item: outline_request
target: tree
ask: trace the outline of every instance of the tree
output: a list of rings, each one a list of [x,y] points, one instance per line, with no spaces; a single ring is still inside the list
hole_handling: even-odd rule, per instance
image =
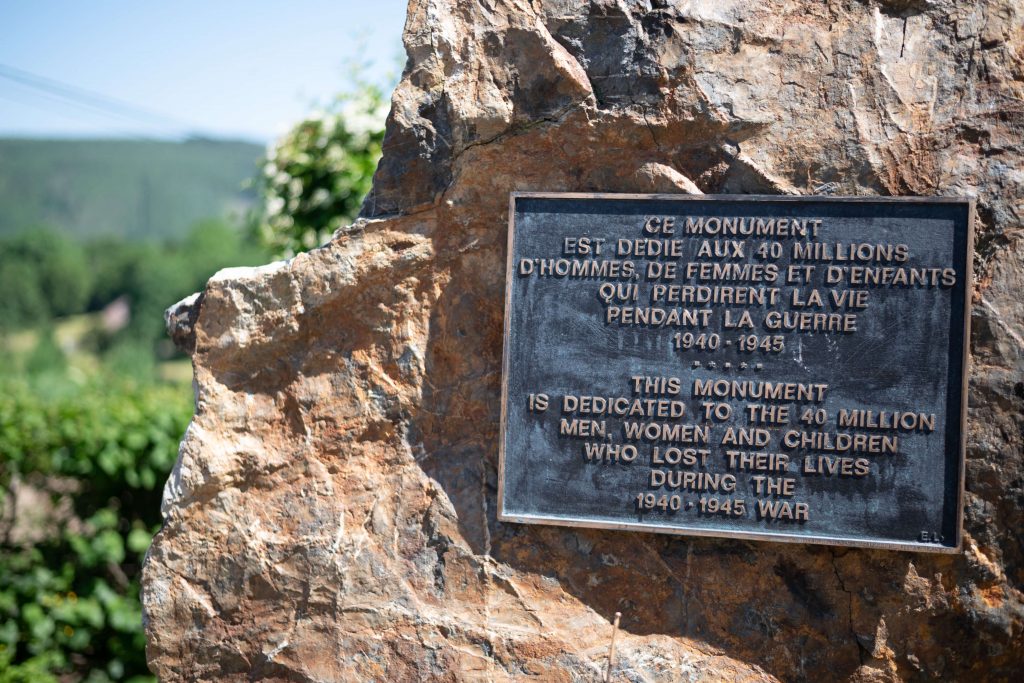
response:
[[[79,312],[89,299],[92,281],[85,254],[79,242],[49,228],[38,228],[25,231],[3,242],[0,246],[0,284],[5,298],[10,300],[0,308],[0,327],[10,328],[33,324],[54,317]]]

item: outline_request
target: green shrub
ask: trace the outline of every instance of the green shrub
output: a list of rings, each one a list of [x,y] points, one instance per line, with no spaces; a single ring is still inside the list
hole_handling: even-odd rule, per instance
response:
[[[139,384],[106,376],[70,393],[43,398],[26,380],[0,379],[0,502],[4,511],[0,532],[0,682],[66,680],[100,681],[151,680],[145,662],[139,591],[139,575],[144,554],[160,525],[159,507],[161,487],[176,458],[178,443],[192,414],[189,393],[173,385]],[[14,490],[35,500],[37,519],[32,528],[20,528],[12,513]]]
[[[300,122],[273,146],[269,152],[259,179],[263,205],[255,227],[259,241],[278,257],[287,257],[314,248],[325,242],[334,231],[354,220],[371,185],[374,172],[381,155],[386,109],[386,99],[381,88],[354,75],[355,86],[351,92],[338,97],[332,105]]]

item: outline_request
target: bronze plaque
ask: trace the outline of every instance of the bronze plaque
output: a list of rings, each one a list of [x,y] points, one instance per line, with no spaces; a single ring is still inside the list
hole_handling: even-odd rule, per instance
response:
[[[964,199],[633,195],[524,193],[510,200],[498,516],[504,521],[939,552],[959,551],[961,539],[967,327],[971,276],[973,203]]]

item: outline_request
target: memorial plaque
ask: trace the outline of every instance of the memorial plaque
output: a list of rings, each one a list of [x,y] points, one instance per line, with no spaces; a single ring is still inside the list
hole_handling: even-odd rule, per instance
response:
[[[957,552],[961,536],[967,326],[970,289],[973,205],[962,199],[547,194],[530,193],[511,196],[503,377],[499,518],[505,521],[926,551]]]

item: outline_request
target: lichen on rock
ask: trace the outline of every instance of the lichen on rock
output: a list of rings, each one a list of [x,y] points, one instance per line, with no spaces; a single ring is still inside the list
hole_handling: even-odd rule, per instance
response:
[[[544,0],[412,0],[403,37],[409,61],[393,97],[381,164],[360,220],[319,249],[267,268],[220,273],[201,293],[167,312],[171,336],[193,356],[197,408],[165,492],[165,523],[146,560],[143,590],[149,662],[161,680],[600,680],[605,666],[612,614],[623,612],[613,680],[1011,680],[1024,668],[1024,448],[1024,309],[1021,305],[1024,107],[1024,11],[1014,0],[901,2]],[[499,523],[495,518],[507,195],[515,190],[975,196],[979,211],[970,380],[964,553],[945,556],[689,538]]]

